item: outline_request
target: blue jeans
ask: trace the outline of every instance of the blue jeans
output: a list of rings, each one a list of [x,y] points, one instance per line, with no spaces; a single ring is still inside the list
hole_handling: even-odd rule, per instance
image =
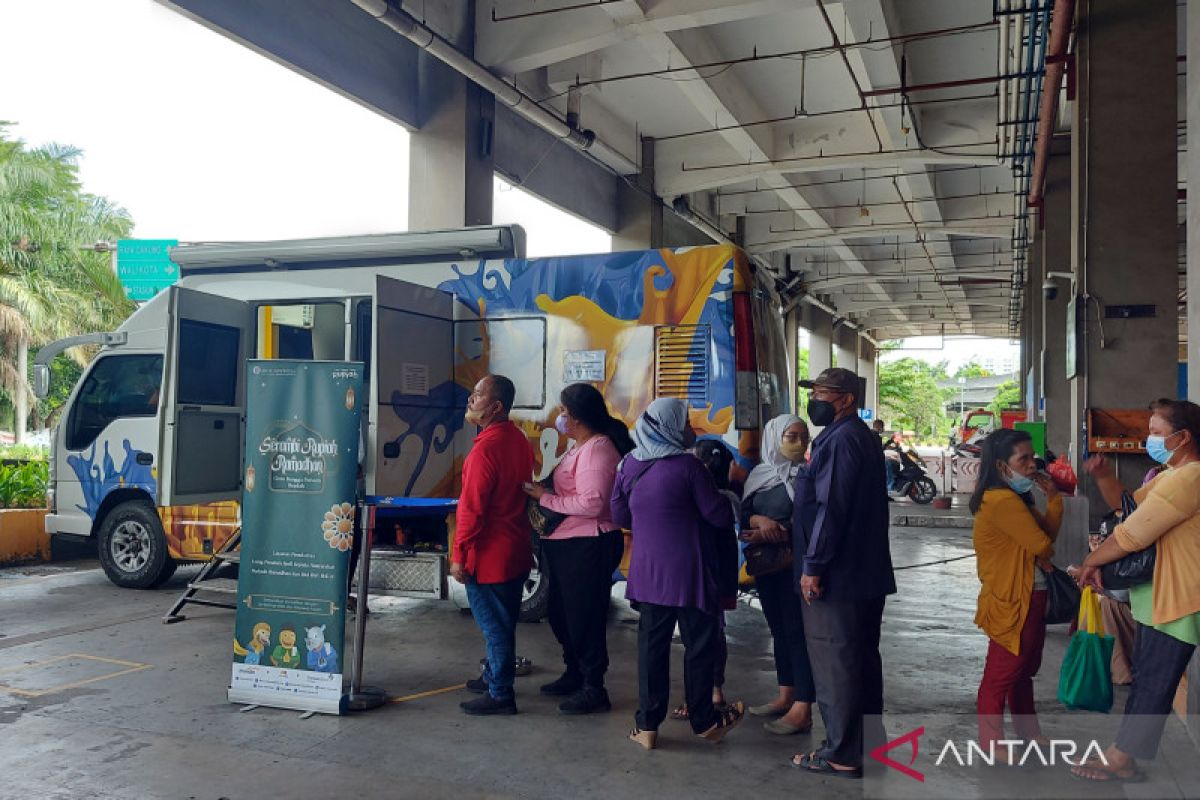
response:
[[[505,701],[514,699],[513,683],[516,653],[515,635],[524,584],[528,576],[524,574],[507,582],[499,583],[479,584],[469,577],[466,584],[467,597],[475,620],[484,636],[488,663],[485,667],[483,676],[488,685],[490,695],[496,700]]]

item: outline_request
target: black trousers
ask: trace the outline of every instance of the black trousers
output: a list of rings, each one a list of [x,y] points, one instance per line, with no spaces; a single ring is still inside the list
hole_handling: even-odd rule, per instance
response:
[[[826,732],[826,740],[816,754],[840,765],[862,767],[864,748],[873,749],[887,740],[880,716],[883,710],[883,677],[879,645],[885,598],[861,601],[818,600],[802,606],[808,650],[813,671],[817,700]],[[864,725],[864,715],[874,717]]]
[[[620,562],[624,544],[622,531],[616,530],[589,537],[579,537],[559,540],[545,539],[540,542],[542,557],[548,576],[549,605],[548,614],[552,631],[561,646],[567,673],[580,676],[586,686],[603,689],[605,674],[609,664],[606,639],[606,628],[613,574]]]
[[[706,731],[718,721],[712,701],[715,663],[717,659],[718,617],[694,608],[669,607],[643,602],[639,606],[640,617],[638,641],[639,705],[636,717],[637,727],[642,730],[657,730],[667,716],[670,699],[670,649],[675,626],[678,622],[685,650],[684,667],[685,698],[692,728],[697,734]]]
[[[811,703],[816,699],[814,681],[806,641],[802,607],[803,603],[793,588],[794,583],[792,569],[755,577],[755,584],[763,611],[772,635],[774,656],[778,686],[795,688],[795,701]]]
[[[1156,756],[1168,715],[1171,711],[1177,688],[1196,647],[1148,626],[1137,622],[1132,661],[1133,682],[1115,743],[1120,750],[1136,758],[1151,759]]]

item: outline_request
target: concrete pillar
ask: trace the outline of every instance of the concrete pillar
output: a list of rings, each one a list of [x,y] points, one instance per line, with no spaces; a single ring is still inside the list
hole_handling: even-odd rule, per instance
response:
[[[788,371],[787,381],[788,401],[784,406],[794,412],[799,408],[798,376],[797,372],[799,345],[799,327],[801,322],[802,304],[797,302],[784,317],[784,344],[787,355]]]
[[[878,403],[878,353],[870,343],[860,338],[859,344],[860,348],[856,372],[867,381],[866,395],[864,399],[864,407],[872,411],[873,418],[879,418]]]
[[[1187,264],[1188,398],[1194,402],[1200,402],[1200,147],[1189,147],[1186,156],[1187,186],[1189,198],[1193,198],[1187,208]],[[1187,62],[1186,115],[1189,129],[1196,130],[1200,122],[1200,2],[1189,0],[1186,16],[1186,38],[1187,52],[1194,55]],[[1194,741],[1200,743],[1200,680],[1200,656],[1194,656],[1188,671],[1187,725]]]
[[[1188,349],[1187,354],[1188,376],[1187,397],[1194,402],[1200,402],[1200,147],[1189,147],[1186,154],[1187,189],[1189,200],[1187,207],[1187,313]],[[1187,61],[1186,96],[1186,113],[1188,128],[1194,131],[1200,126],[1200,2],[1192,0],[1188,4],[1186,19],[1187,52],[1194,55]],[[1200,698],[1200,675],[1196,680],[1196,693]]]
[[[802,324],[809,333],[809,377],[814,377],[822,371],[832,366],[832,317],[826,312],[810,304],[802,303],[803,313]]]
[[[426,53],[420,52],[417,63],[420,128],[410,136],[409,230],[423,230],[491,224],[493,199],[493,137],[495,117],[494,97]],[[438,6],[446,17],[437,28],[440,32],[455,31],[452,42],[463,52],[471,54],[474,38],[475,2]]]
[[[613,251],[659,248],[663,246],[663,216],[666,210],[654,195],[654,139],[644,136],[641,141],[641,172],[629,182],[620,182],[618,189],[618,228],[613,237]]]
[[[840,325],[834,330],[833,341],[834,355],[837,366],[853,370],[856,369],[858,356],[857,347],[858,336],[854,329],[844,325]]]
[[[1108,0],[1104,3],[1080,4],[1076,36],[1077,96],[1072,123],[1072,262],[1078,281],[1080,316],[1079,376],[1073,382],[1075,431],[1085,422],[1087,409],[1145,408],[1150,400],[1176,394],[1178,345],[1177,278],[1176,138],[1177,88],[1175,49],[1177,10],[1174,3],[1137,0]],[[1118,468],[1126,484],[1136,485],[1151,463],[1145,456],[1118,456]],[[1106,305],[1153,305],[1154,317],[1128,319],[1104,318]],[[1075,442],[1076,471],[1092,502],[1093,524],[1103,511],[1101,500],[1078,463],[1082,448]]]
[[[1066,311],[1071,294],[1070,282],[1055,279],[1058,290],[1055,300],[1045,300],[1041,287],[1048,271],[1071,272],[1071,164],[1069,135],[1055,137],[1047,165],[1047,175],[1041,212],[1044,222],[1040,240],[1041,249],[1040,270],[1035,279],[1037,294],[1042,297],[1041,338],[1043,347],[1040,355],[1041,389],[1044,406],[1041,418],[1047,423],[1047,446],[1057,454],[1070,454],[1077,429],[1073,427],[1072,397],[1065,370],[1067,339]]]
[[[1020,378],[1022,402],[1026,404],[1026,420],[1039,420],[1039,401],[1042,393],[1041,356],[1044,340],[1043,336],[1044,298],[1041,286],[1044,273],[1042,263],[1042,241],[1044,233],[1036,222],[1036,215],[1031,222],[1031,244],[1027,261],[1026,280],[1023,303],[1024,311],[1021,328],[1021,373]]]

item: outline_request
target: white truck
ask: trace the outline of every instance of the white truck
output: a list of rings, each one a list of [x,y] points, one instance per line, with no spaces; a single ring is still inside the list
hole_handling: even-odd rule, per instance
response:
[[[77,337],[42,348],[35,366],[35,392],[47,392],[50,358],[67,347],[90,342],[104,345],[73,390],[52,437],[48,530],[53,536],[97,541],[100,563],[114,584],[149,588],[169,578],[178,563],[207,560],[239,525],[247,358],[290,358],[364,361],[364,466],[367,495],[457,498],[461,465],[473,437],[462,421],[466,398],[476,379],[489,372],[507,374],[519,389],[512,418],[528,433],[544,476],[567,449],[554,427],[560,389],[577,380],[592,381],[604,392],[612,410],[630,424],[655,396],[687,398],[698,434],[721,438],[747,461],[756,457],[759,423],[792,404],[778,299],[768,281],[731,245],[525,260],[520,228],[499,226],[445,231],[253,243],[186,245],[170,250],[180,281],[137,309],[116,332]],[[444,556],[427,555],[428,569],[411,571],[415,596],[446,597]],[[526,593],[531,609],[544,594],[536,570]]]

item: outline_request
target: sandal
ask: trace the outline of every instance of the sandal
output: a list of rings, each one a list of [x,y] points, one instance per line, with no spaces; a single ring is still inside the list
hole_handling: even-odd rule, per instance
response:
[[[682,703],[673,710],[670,714],[671,719],[675,720],[684,721],[689,720],[688,708],[686,703]]]
[[[1145,779],[1145,774],[1135,767],[1127,767],[1123,769],[1112,769],[1103,760],[1090,759],[1072,768],[1071,775],[1077,779],[1101,783],[1109,782],[1124,783],[1136,783]]]
[[[640,745],[647,750],[652,750],[656,748],[657,731],[644,730],[634,727],[627,737],[632,741]]]
[[[705,731],[696,735],[712,743],[717,743],[734,728],[739,724],[745,714],[745,704],[739,701],[717,711],[718,717],[717,722]]]
[[[835,767],[825,758],[814,753],[800,754],[791,759],[791,765],[803,771],[850,779],[860,779],[864,776],[861,768],[841,769]]]

